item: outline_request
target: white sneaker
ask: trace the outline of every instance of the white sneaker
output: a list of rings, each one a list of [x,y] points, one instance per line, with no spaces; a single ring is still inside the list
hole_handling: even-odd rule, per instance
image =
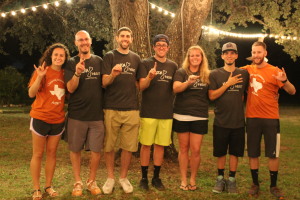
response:
[[[111,194],[114,188],[115,182],[115,180],[111,178],[108,178],[102,188],[103,193],[106,194]]]
[[[119,181],[125,193],[132,193],[133,191],[133,187],[127,178],[120,178]]]

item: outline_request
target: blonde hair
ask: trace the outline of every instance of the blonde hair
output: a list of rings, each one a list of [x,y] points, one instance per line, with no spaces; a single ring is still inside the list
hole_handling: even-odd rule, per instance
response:
[[[204,83],[209,84],[209,76],[210,72],[208,64],[208,61],[204,51],[203,50],[200,46],[196,45],[197,46],[191,46],[188,50],[182,65],[182,67],[186,72],[189,75],[193,74],[192,73],[189,68],[190,64],[189,57],[192,50],[199,50],[201,54],[202,58],[202,60],[199,67],[199,74],[201,82]]]

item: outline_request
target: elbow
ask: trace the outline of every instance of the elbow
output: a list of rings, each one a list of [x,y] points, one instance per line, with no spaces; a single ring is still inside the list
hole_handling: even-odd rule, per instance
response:
[[[36,96],[34,95],[29,92],[28,95],[30,98],[34,98]]]
[[[295,95],[296,93],[296,89],[295,89],[290,92],[288,93],[291,95]]]

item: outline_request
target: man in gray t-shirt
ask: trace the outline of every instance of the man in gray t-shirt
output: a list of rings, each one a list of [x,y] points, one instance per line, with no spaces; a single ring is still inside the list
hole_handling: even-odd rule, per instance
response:
[[[238,57],[238,54],[236,44],[230,42],[223,45],[222,50],[222,54],[221,56],[224,61],[224,67],[213,70],[210,75],[209,96],[210,100],[215,101],[215,115],[213,131],[213,148],[214,146],[213,154],[217,159],[218,175],[216,183],[213,189],[213,192],[220,193],[227,187],[229,193],[237,193],[235,175],[238,163],[238,157],[242,157],[244,153],[245,139],[245,130],[244,107],[243,98],[244,100],[244,93],[247,87],[249,76],[248,72],[245,70],[239,69],[235,67],[235,61]],[[229,148],[229,177],[228,181],[225,181],[224,176],[224,172],[226,160],[226,155]]]
[[[116,49],[109,52],[103,57],[103,87],[105,88],[104,103],[104,113],[105,135],[104,148],[106,164],[108,176],[107,180],[102,188],[105,195],[112,193],[115,184],[114,169],[114,165],[115,147],[117,146],[122,149],[121,158],[121,164],[120,177],[119,181],[125,193],[129,193],[133,192],[133,188],[127,177],[127,175],[131,159],[132,153],[133,152],[137,151],[138,145],[139,114],[138,105],[138,82],[140,75],[140,57],[129,49],[129,47],[132,42],[132,32],[128,27],[123,27],[118,30],[116,38],[118,45]],[[120,144],[116,145],[117,141]]]
[[[151,146],[154,145],[153,162],[154,160],[154,174],[152,180],[152,186],[159,190],[164,190],[165,188],[159,176],[160,169],[163,162],[164,152],[164,146],[169,146],[171,143],[172,121],[173,113],[173,104],[174,96],[172,87],[173,85],[173,78],[177,68],[177,64],[166,57],[169,48],[169,39],[166,35],[161,34],[154,36],[153,43],[153,48],[155,52],[154,56],[147,59],[143,60],[141,69],[142,73],[142,77],[140,80],[140,90],[142,91],[141,114],[140,113],[141,121],[139,140],[141,144],[140,156],[142,173],[142,178],[140,182],[140,188],[147,190],[149,189],[147,175],[150,158],[150,154]]]

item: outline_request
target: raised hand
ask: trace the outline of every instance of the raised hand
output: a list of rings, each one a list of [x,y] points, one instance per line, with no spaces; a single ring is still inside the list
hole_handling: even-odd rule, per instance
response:
[[[46,63],[44,61],[42,65],[43,66],[36,67],[36,65],[34,65],[34,67],[36,71],[38,76],[40,77],[44,77],[45,76],[48,69],[48,67],[46,67]]]
[[[81,60],[77,63],[75,73],[80,76],[82,72],[83,73],[85,69],[85,63],[84,62],[85,60],[81,55],[80,59]]]
[[[235,84],[243,82],[243,77],[242,79],[241,74],[238,74],[234,76],[232,76],[232,71],[227,81],[227,84],[230,86],[235,85]]]
[[[278,70],[278,71],[277,75],[272,75],[273,77],[282,82],[283,81],[287,80],[287,76],[285,72],[284,68],[282,68],[282,72]]]
[[[190,85],[196,82],[196,80],[201,76],[191,75],[189,76],[187,81],[189,85]]]
[[[113,68],[111,72],[111,74],[114,78],[115,77],[121,74],[122,70],[122,68],[120,64],[116,64]]]
[[[155,62],[154,67],[149,71],[148,76],[148,77],[151,81],[156,75],[157,62]]]

